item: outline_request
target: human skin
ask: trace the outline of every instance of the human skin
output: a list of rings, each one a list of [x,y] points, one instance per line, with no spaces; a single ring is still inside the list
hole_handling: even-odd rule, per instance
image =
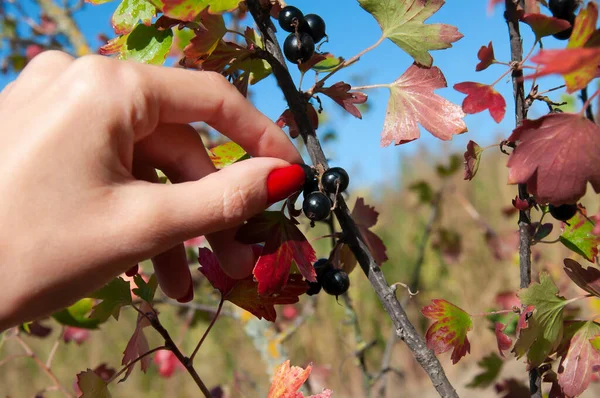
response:
[[[165,294],[183,302],[193,298],[191,278],[182,241],[205,234],[225,272],[239,279],[250,274],[255,261],[252,248],[233,240],[238,225],[268,207],[267,177],[272,172],[303,161],[298,151],[282,130],[250,104],[228,81],[219,74],[147,65],[92,55],[76,59],[62,52],[48,51],[35,57],[14,82],[10,83],[0,94],[0,264],[0,330],[46,315],[71,304],[141,261],[152,258],[156,275]],[[252,158],[217,171],[208,157],[200,137],[189,123],[203,121],[242,146]],[[156,184],[156,168],[168,175],[172,184]]]

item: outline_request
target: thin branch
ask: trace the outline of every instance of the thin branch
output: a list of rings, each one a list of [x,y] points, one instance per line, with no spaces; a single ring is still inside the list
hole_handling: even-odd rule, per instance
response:
[[[355,352],[355,356],[358,361],[358,365],[363,376],[363,388],[365,396],[367,396],[370,389],[372,377],[367,368],[366,359],[366,349],[369,345],[363,339],[359,321],[356,311],[353,306],[352,301],[348,293],[347,292],[342,295],[345,304],[346,314],[352,327],[356,346],[359,349]]]
[[[518,223],[519,231],[519,252],[520,274],[520,288],[527,288],[531,282],[531,233],[529,228],[531,223],[530,216],[530,210],[520,210]],[[506,11],[505,12],[505,19],[507,24],[509,35],[512,62],[520,63],[523,59],[523,52],[522,39],[519,28],[519,22],[517,10],[517,3],[523,6],[523,1],[505,0]],[[527,106],[525,100],[522,70],[517,69],[512,72],[513,92],[515,103],[515,117],[516,127],[520,126],[527,115]],[[530,391],[531,397],[538,398],[542,398],[541,383],[541,378],[537,368],[532,368],[529,373],[530,379]],[[529,200],[529,195],[526,184],[518,184],[518,197],[523,200]]]
[[[372,285],[382,304],[395,326],[397,335],[404,341],[411,350],[416,360],[428,375],[440,396],[445,397],[459,397],[449,381],[439,361],[432,351],[428,349],[423,339],[417,332],[387,281],[380,268],[375,261],[341,194],[337,199],[337,207],[334,211],[344,235],[344,240],[351,250]],[[247,0],[248,8],[258,27],[265,42],[266,58],[272,67],[273,73],[284,95],[289,107],[292,112],[313,164],[320,165],[327,169],[328,163],[312,125],[306,113],[306,104],[307,98],[298,91],[287,68],[275,34],[275,28],[270,18],[269,9],[262,9],[259,0]]]
[[[30,358],[30,355],[24,354],[14,354],[6,357],[1,360],[0,361],[0,367],[5,364],[11,361],[12,360],[20,358]]]
[[[52,371],[35,353],[19,335],[15,335],[14,337],[19,343],[22,347],[28,356],[32,358],[38,365],[43,372],[46,373],[56,387],[62,392],[65,397],[71,398],[72,396],[60,383],[57,378]]]
[[[153,328],[162,336],[165,341],[165,347],[171,351],[185,368],[191,376],[206,398],[212,398],[212,395],[198,374],[189,358],[184,356],[174,342],[167,330],[164,328],[156,314],[150,312],[146,315],[149,320]]]
[[[379,373],[373,377],[372,383],[374,384],[382,379],[381,383],[376,396],[380,398],[384,398],[386,394],[387,386],[387,379],[388,369],[391,369],[390,365],[391,363],[393,349],[395,345],[397,338],[396,333],[394,328],[391,328],[390,333],[387,340],[381,362],[380,369]],[[403,377],[403,375],[400,371],[396,373]]]
[[[52,0],[35,0],[43,11],[45,13],[57,23],[58,30],[68,38],[73,47],[74,52],[76,56],[82,56],[92,52],[85,37],[68,11],[59,6]]]
[[[222,296],[217,309],[217,310],[210,323],[194,350],[189,359],[190,362],[194,362],[193,361],[199,349],[211,330],[216,321],[219,316],[219,315],[224,303],[224,299]]]
[[[65,329],[65,327],[63,326],[55,341],[46,361],[46,366],[51,369],[52,362],[64,333]]]
[[[589,102],[588,94],[588,90],[587,86],[582,89],[580,93],[580,97],[583,102],[586,115],[586,116],[591,122],[595,123],[595,121],[591,105]]]

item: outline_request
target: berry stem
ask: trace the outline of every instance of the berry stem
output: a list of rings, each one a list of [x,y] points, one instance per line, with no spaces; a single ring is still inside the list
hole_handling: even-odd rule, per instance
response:
[[[189,359],[190,363],[192,363],[199,349],[208,335],[210,331],[215,323],[219,315],[224,303],[224,299],[222,296],[218,306],[217,311],[214,316],[205,332],[195,348],[192,354]]]

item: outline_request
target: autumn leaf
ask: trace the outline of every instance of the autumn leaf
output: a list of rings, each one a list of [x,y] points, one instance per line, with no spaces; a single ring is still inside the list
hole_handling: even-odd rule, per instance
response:
[[[483,150],[476,142],[470,140],[467,145],[467,149],[464,153],[464,169],[465,167],[464,176],[464,180],[472,180],[476,174],[478,170]]]
[[[493,47],[491,40],[487,46],[482,46],[479,50],[477,56],[480,61],[476,66],[476,71],[481,71],[486,69],[492,64],[496,62]]]
[[[423,307],[421,310],[424,316],[435,321],[426,331],[426,343],[428,348],[433,350],[437,355],[453,349],[451,356],[452,363],[455,364],[470,351],[470,344],[467,337],[467,333],[472,329],[472,322],[470,316],[465,311],[443,299],[433,299],[431,305]]]
[[[278,295],[268,296],[262,296],[258,294],[258,283],[253,279],[252,275],[244,279],[233,279],[223,272],[217,258],[211,250],[207,248],[199,248],[199,253],[198,260],[201,266],[199,270],[220,293],[223,299],[231,302],[239,307],[244,309],[255,315],[259,319],[263,318],[274,323],[277,315],[274,306],[284,304],[293,304],[299,301],[298,296],[306,292],[308,285],[301,275],[295,274],[291,274],[288,279],[286,286],[282,289]]]
[[[123,353],[122,365],[128,365],[150,350],[148,341],[144,333],[143,328],[149,326],[147,319],[142,314],[138,314],[135,330],[129,340]],[[146,372],[151,362],[151,356],[147,355],[139,361],[142,372]],[[119,382],[125,381],[133,371],[134,366],[129,366],[126,371],[124,377]],[[144,312],[151,311],[151,308],[146,303],[145,307],[140,310]]]
[[[594,224],[589,221],[584,214],[580,214],[585,210],[580,209],[573,218],[569,220],[569,224],[565,224],[564,230],[559,239],[561,243],[574,252],[582,256],[591,262],[595,262],[595,260],[598,255],[598,246],[600,243],[600,237],[594,234],[593,233]]]
[[[552,113],[535,120],[524,120],[521,126],[515,129],[508,140],[519,143],[508,159],[507,165],[510,169],[508,180],[509,184],[527,184],[528,191],[534,195],[538,203],[550,203],[557,205],[577,202],[586,192],[586,186],[589,181],[596,192],[600,192],[600,159],[600,127],[579,114],[561,113]]]
[[[587,292],[600,298],[600,270],[592,266],[584,269],[579,263],[571,259],[567,258],[564,261],[564,270],[571,280],[582,289]]]
[[[169,17],[185,21],[193,21],[197,15],[206,8],[209,7],[208,10],[211,14],[221,13],[225,11],[231,11],[237,8],[240,0],[160,0],[163,5],[162,12]]]
[[[498,123],[500,123],[504,117],[506,109],[506,103],[502,95],[491,86],[473,82],[462,82],[454,85],[454,89],[467,95],[463,102],[462,107],[463,111],[468,114],[475,114],[488,109],[491,116]]]
[[[405,72],[402,76],[389,86],[391,94],[388,103],[385,121],[381,139],[381,146],[385,147],[391,144],[400,145],[417,139],[420,135],[419,124],[439,139],[444,140],[450,140],[453,135],[463,133],[467,131],[466,123],[461,119],[466,116],[460,107],[433,93],[435,89],[447,87],[447,83],[440,69],[436,67],[426,68],[413,64]]]
[[[216,169],[221,169],[242,160],[246,160],[249,156],[243,148],[234,142],[228,142],[212,148],[210,150],[209,156]]]
[[[211,15],[206,11],[201,12],[201,20],[202,24],[193,30],[194,36],[183,50],[185,57],[193,59],[209,56],[216,48],[220,41],[226,33],[227,29],[222,15]]]
[[[316,260],[315,251],[297,226],[297,221],[288,219],[282,212],[272,211],[266,211],[247,221],[237,232],[236,239],[243,243],[249,244],[258,243],[265,243],[261,254],[254,268],[253,274],[258,282],[258,292],[261,296],[279,293],[286,285],[291,268],[293,259],[301,274],[311,282],[316,282],[316,274],[312,265]]]
[[[452,47],[452,43],[457,41],[463,37],[456,27],[444,24],[427,24],[423,23],[439,10],[444,4],[444,0],[417,1],[411,0],[359,0],[360,6],[375,17],[383,32],[383,36],[389,39],[414,58],[415,62],[426,67],[432,67],[433,59],[428,51],[444,49]]]
[[[466,387],[473,388],[486,388],[492,384],[496,379],[499,375],[503,365],[503,360],[495,353],[493,352],[488,355],[482,358],[477,364],[481,369],[482,367],[482,372],[476,375],[472,381]]]
[[[289,134],[291,138],[296,138],[300,134],[299,129],[296,122],[294,118],[294,114],[287,108],[278,119],[276,123],[280,128],[289,127]],[[318,128],[319,117],[315,109],[311,103],[307,103],[306,107],[308,117],[315,130]]]
[[[97,374],[93,370],[88,368],[86,371],[77,374],[77,385],[81,392],[80,398],[110,398],[111,396],[108,390],[108,386],[106,382]]]
[[[591,322],[573,322],[566,327],[565,334],[572,335],[567,352],[562,358],[558,370],[558,382],[562,389],[563,393],[570,397],[576,397],[583,393],[589,385],[595,368],[600,366],[600,352],[593,346],[594,342],[600,341],[600,323]]]
[[[495,325],[495,333],[497,341],[498,348],[500,355],[504,358],[505,356],[503,351],[510,349],[512,345],[512,339],[503,332],[506,327],[507,326],[503,324],[498,322]]]
[[[101,48],[100,53],[105,55],[118,52],[119,54],[118,59],[131,60],[144,63],[162,65],[165,61],[170,51],[173,40],[173,35],[172,30],[159,30],[154,26],[147,26],[143,24],[138,24],[131,32],[112,40],[106,45]]]
[[[116,34],[121,35],[127,34],[133,30],[140,20],[144,25],[149,26],[152,24],[152,20],[156,13],[156,7],[146,0],[122,0],[112,16],[111,22]]]
[[[312,69],[320,73],[326,72],[330,72],[341,64],[345,59],[341,57],[336,57],[329,53],[325,53],[325,59],[315,64]]]
[[[536,41],[538,41],[542,38],[548,36],[561,32],[571,27],[571,25],[568,21],[538,13],[528,13],[521,16],[521,21],[530,26],[536,37]]]
[[[540,278],[540,283],[533,283],[527,288],[522,289],[519,293],[522,305],[535,307],[533,314],[527,321],[527,328],[519,328],[518,337],[512,351],[520,358],[527,353],[528,361],[532,366],[539,366],[559,345],[563,335],[563,310],[568,302],[564,297],[558,296],[559,290],[547,273],[541,273]]]
[[[342,82],[338,82],[331,86],[332,87],[320,88],[318,91],[328,96],[349,113],[357,118],[362,119],[362,116],[359,110],[354,104],[364,104],[367,100],[367,95],[361,92],[355,91],[350,92],[351,88],[349,84]]]
[[[106,321],[111,315],[118,321],[120,310],[123,306],[132,305],[132,299],[130,289],[130,284],[119,276],[111,281],[102,288],[89,297],[101,300],[103,301],[93,307],[92,313],[90,315],[90,319],[97,319],[102,322]]]
[[[593,2],[589,2],[586,8],[580,11],[575,20],[573,30],[566,49],[556,50],[541,50],[538,54],[531,58],[531,61],[540,65],[534,74],[525,77],[528,78],[535,78],[551,74],[561,74],[565,80],[568,93],[572,93],[586,87],[591,80],[595,77],[600,59],[600,50],[595,42],[594,34],[598,17],[598,6]]]
[[[296,366],[290,367],[290,361],[287,360],[276,368],[267,398],[304,398],[304,394],[298,391],[308,378],[312,370],[312,366],[310,363],[305,369]],[[307,398],[326,398],[331,397],[332,391],[327,389],[318,394]]]

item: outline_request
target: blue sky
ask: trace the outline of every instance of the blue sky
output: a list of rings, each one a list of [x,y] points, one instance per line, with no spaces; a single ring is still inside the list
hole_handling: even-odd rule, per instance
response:
[[[341,166],[349,170],[354,186],[371,186],[398,181],[397,175],[402,158],[416,151],[423,145],[433,152],[443,148],[462,152],[471,138],[483,146],[497,142],[499,137],[507,137],[514,125],[511,81],[507,76],[497,84],[496,88],[507,99],[507,116],[497,125],[486,112],[465,117],[469,131],[447,143],[442,143],[423,129],[421,139],[404,145],[383,148],[379,145],[389,93],[387,89],[368,90],[370,110],[361,121],[345,114],[333,101],[324,100],[325,110],[329,112],[328,126],[338,131],[338,141],[327,145],[326,152],[332,159],[332,164]],[[449,87],[435,92],[455,103],[461,104],[464,96],[451,88],[454,84],[462,81],[493,82],[505,71],[505,67],[495,64],[486,71],[475,73],[478,49],[492,40],[497,60],[504,61],[510,60],[507,29],[502,16],[503,8],[497,6],[492,15],[487,12],[487,0],[449,0],[427,23],[441,22],[457,26],[464,37],[447,50],[433,51],[434,65],[439,67],[446,77]],[[359,6],[357,0],[340,0],[326,1],[297,0],[287,2],[298,7],[305,13],[318,13],[326,22],[329,42],[320,49],[348,58],[377,41],[381,32],[376,20]],[[342,80],[352,84],[366,84],[389,83],[398,78],[412,63],[412,59],[388,39],[375,50],[365,55],[362,60],[331,79],[331,83]],[[87,5],[78,15],[77,20],[83,32],[95,48],[98,44],[97,33],[105,33],[110,37],[114,36],[109,20],[118,3],[114,1],[99,6]],[[271,76],[257,85],[253,99],[257,107],[275,121],[285,108],[283,97],[274,80]],[[526,53],[533,43],[533,37],[528,26],[521,25]],[[540,81],[542,90],[561,84],[560,79],[546,78]],[[544,43],[546,48],[560,46],[565,44],[548,37]],[[5,86],[15,76],[0,76],[0,88]],[[306,75],[304,87],[314,79],[311,75]],[[282,43],[287,32],[278,32],[279,38]],[[290,64],[290,69],[295,72],[296,67]],[[356,81],[356,75],[365,80]],[[298,74],[294,73],[297,82]]]

